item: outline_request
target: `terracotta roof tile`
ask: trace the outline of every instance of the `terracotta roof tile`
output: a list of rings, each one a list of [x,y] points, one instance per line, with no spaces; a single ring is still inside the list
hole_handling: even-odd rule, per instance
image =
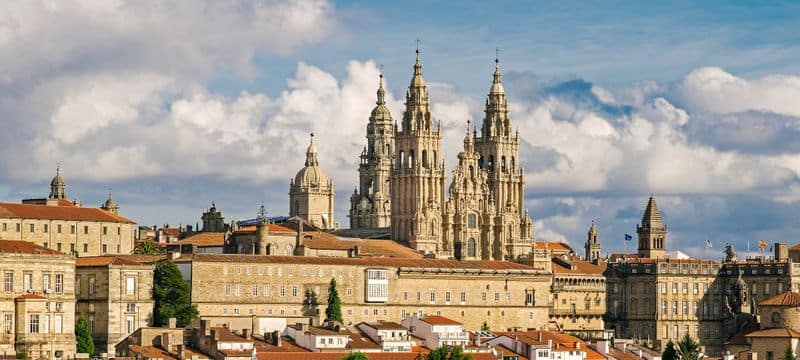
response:
[[[538,241],[534,243],[535,245],[535,249],[540,250],[547,250],[566,251],[573,252],[573,250],[568,244],[561,242],[546,242]]]
[[[339,360],[351,353],[345,352],[334,353],[332,352],[294,352],[259,352],[257,356],[259,360]],[[417,352],[366,352],[365,354],[369,360],[417,360],[419,355]],[[497,357],[490,353],[469,353],[473,360],[497,360]]]
[[[567,267],[554,257],[552,260],[552,271],[557,274],[561,273],[566,274],[581,274],[602,275],[606,268],[606,262],[600,262],[597,264],[583,260],[577,256],[570,256],[564,259],[575,267],[573,268]]]
[[[764,300],[759,303],[759,305],[778,306],[800,306],[800,293],[792,291],[788,291],[783,293],[782,293]]]
[[[297,231],[290,228],[281,225],[269,223],[269,232],[289,232],[294,233]],[[258,226],[252,225],[250,226],[244,226],[239,228],[234,232],[240,233],[256,232]]]
[[[16,299],[45,299],[47,298],[43,296],[38,294],[30,293],[26,293],[16,297]]]
[[[29,254],[52,255],[65,255],[64,253],[41,246],[30,242],[19,240],[0,240],[0,253],[20,253]]]
[[[462,323],[456,321],[442,316],[429,315],[424,318],[420,319],[422,321],[432,325],[462,325]]]
[[[173,360],[177,360],[177,358],[171,354],[164,350],[153,346],[149,346],[129,345],[129,349],[136,354],[140,354],[145,359],[156,359]]]
[[[586,360],[604,360],[607,358],[591,348],[582,340],[576,337],[564,333],[560,333],[542,330],[528,330],[530,331],[506,332],[496,332],[495,334],[499,336],[507,336],[512,338],[516,337],[521,342],[531,345],[546,345],[548,340],[552,340],[553,348],[557,347],[563,350],[578,350],[586,353]],[[579,343],[580,349],[575,348],[575,343]]]
[[[796,251],[800,250],[800,243],[797,244],[793,246],[788,250],[792,251]]]
[[[213,329],[216,333],[218,341],[225,342],[252,342],[252,340],[246,339],[242,337],[232,333],[228,328],[224,327],[214,327]]]
[[[7,218],[38,219],[67,220],[112,222],[133,224],[134,222],[126,218],[98,208],[71,206],[54,206],[27,204],[0,203],[0,217]]]
[[[381,321],[373,323],[364,322],[360,323],[365,325],[371,328],[381,330],[407,330],[405,327],[398,323],[389,321]]]
[[[158,230],[170,236],[175,237],[180,237],[181,233],[180,228],[170,228],[164,227],[166,228],[161,228]]]
[[[310,352],[310,351],[297,345],[290,337],[281,336],[281,342],[280,346],[274,345],[265,341],[258,340],[254,340],[254,344],[256,348],[258,353],[265,352]]]
[[[76,266],[79,267],[105,266],[112,265],[134,265],[151,264],[164,259],[164,256],[154,255],[115,255],[113,256],[100,256],[80,257],[76,259]]]
[[[461,269],[469,269],[489,271],[494,270],[538,271],[526,265],[505,261],[480,260],[476,261],[464,261],[433,259],[374,258],[348,258],[326,257],[282,256],[234,254],[211,254],[199,253],[187,258],[197,262],[256,263],[312,264],[317,265],[342,265],[399,267],[418,268]]]
[[[201,232],[188,237],[178,241],[171,244],[182,245],[191,245],[199,247],[224,246],[225,242],[225,232]]]
[[[787,327],[782,327],[778,328],[772,328],[761,330],[756,331],[743,335],[746,337],[760,337],[783,338],[800,338],[800,332],[799,332]]]

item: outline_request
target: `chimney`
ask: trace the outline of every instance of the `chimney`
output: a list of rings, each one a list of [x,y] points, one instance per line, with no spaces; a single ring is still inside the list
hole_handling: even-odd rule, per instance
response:
[[[306,323],[300,323],[300,330],[304,332],[307,332],[309,327],[310,326]]]
[[[172,317],[170,318],[168,318],[168,328],[176,328],[176,318]]]
[[[481,345],[480,338],[477,333],[474,333],[474,346],[479,347]]]
[[[580,350],[581,348],[581,343],[578,341],[577,340],[574,344],[574,348]]]
[[[208,319],[201,319],[200,324],[201,329],[201,333],[205,336],[209,336],[211,335],[210,330],[210,326],[209,328],[210,323]]]
[[[271,333],[272,335],[272,344],[278,347],[282,346],[281,345],[281,341],[282,339],[280,331],[276,330]]]
[[[168,332],[164,332],[161,336],[161,340],[160,338],[162,348],[163,348],[169,352],[172,344],[170,342],[170,337]]]

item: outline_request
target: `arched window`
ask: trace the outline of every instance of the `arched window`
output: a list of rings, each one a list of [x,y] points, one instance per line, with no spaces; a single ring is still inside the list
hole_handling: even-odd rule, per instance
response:
[[[507,157],[503,156],[501,158],[501,170],[502,172],[506,172],[507,168],[506,167],[506,158]]]
[[[298,200],[295,200],[294,205],[294,215],[299,215],[300,211],[299,202]]]
[[[468,228],[473,229],[477,228],[477,215],[473,213],[471,213],[467,215],[467,218]]]
[[[493,171],[494,169],[494,157],[495,156],[491,155],[489,157],[488,167],[489,171]]]
[[[476,242],[474,238],[470,238],[467,243],[467,256],[470,257],[475,257],[476,255]]]
[[[479,155],[478,164],[479,168],[483,169],[484,167],[484,163],[483,159],[484,160],[482,155]]]
[[[475,176],[475,172],[474,167],[470,165],[469,168],[469,173],[470,177],[474,178]]]
[[[405,158],[405,154],[403,150],[402,149],[399,153],[398,158],[398,168],[403,168],[406,160]]]
[[[512,171],[516,170],[515,161],[515,157],[512,156],[511,159],[510,168],[511,166]]]
[[[415,166],[415,155],[414,150],[410,150],[409,152],[408,159],[408,167],[410,168],[414,168]]]
[[[423,168],[428,168],[427,150],[422,150],[421,159]]]
[[[387,144],[386,147],[386,154],[387,156],[391,155],[391,148],[390,144]]]
[[[433,151],[432,162],[432,166],[435,167],[436,167],[437,161],[437,152],[435,151]]]

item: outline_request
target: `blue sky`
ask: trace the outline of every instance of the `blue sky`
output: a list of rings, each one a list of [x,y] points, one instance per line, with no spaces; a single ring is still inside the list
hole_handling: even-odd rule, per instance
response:
[[[656,195],[670,227],[670,247],[705,257],[702,242],[710,238],[718,252],[728,240],[743,251],[750,240],[800,242],[796,218],[800,210],[800,90],[800,35],[793,30],[800,19],[800,4],[793,2],[418,2],[331,2],[319,1],[173,2],[63,3],[47,8],[25,2],[6,3],[0,25],[0,112],[5,130],[0,137],[0,201],[44,195],[57,162],[62,163],[70,195],[90,205],[102,203],[110,187],[126,215],[141,224],[194,224],[213,199],[231,220],[252,217],[262,202],[273,215],[286,213],[288,180],[300,168],[309,131],[320,133],[321,162],[335,182],[337,218],[346,226],[347,201],[356,181],[356,164],[375,90],[379,65],[383,65],[393,117],[401,117],[401,101],[413,62],[415,39],[420,36],[425,78],[431,86],[433,114],[445,127],[443,151],[453,165],[466,117],[478,123],[498,46],[513,121],[523,134],[522,158],[527,172],[527,204],[534,219],[536,239],[566,241],[580,247],[592,217],[598,220],[604,245],[610,251],[622,250],[622,235],[633,232],[650,192]]]

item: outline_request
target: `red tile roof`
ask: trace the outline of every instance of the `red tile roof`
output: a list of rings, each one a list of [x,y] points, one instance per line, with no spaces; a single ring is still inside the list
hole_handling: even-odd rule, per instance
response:
[[[759,305],[776,306],[800,306],[800,293],[792,291],[788,291],[769,298],[764,300],[759,303]]]
[[[554,257],[552,260],[552,271],[557,274],[579,274],[602,275],[606,268],[606,262],[600,262],[597,264],[583,260],[577,256],[569,256],[565,259],[567,263],[573,264],[573,267],[568,267]]]
[[[217,337],[217,341],[222,342],[252,342],[252,340],[246,339],[242,337],[232,333],[228,328],[224,327],[215,327],[211,330],[215,331]]]
[[[424,318],[420,319],[422,321],[432,325],[462,325],[462,323],[456,321],[442,316],[429,315]]]
[[[800,332],[799,332],[787,327],[782,327],[778,328],[771,328],[763,330],[756,331],[743,335],[746,337],[760,337],[783,338],[800,338]]]
[[[202,233],[197,233],[188,237],[171,244],[184,245],[192,245],[198,247],[203,247],[224,246],[225,242],[225,232],[200,232]]]
[[[164,256],[156,255],[114,255],[112,256],[100,256],[80,257],[76,259],[76,267],[108,266],[109,265],[134,265],[151,264],[159,261],[165,258]]]
[[[800,243],[797,244],[793,246],[788,250],[792,251],[796,251],[800,250]]]
[[[294,233],[297,231],[290,228],[281,225],[269,223],[269,232],[289,232]],[[246,226],[238,228],[235,232],[240,233],[256,232],[258,226],[252,225],[250,226]]]
[[[326,352],[259,352],[257,356],[259,360],[339,360],[351,353],[342,352],[338,353]],[[370,360],[417,360],[419,356],[419,352],[367,352],[363,354]],[[467,353],[475,360],[497,360],[497,358],[491,353]]]
[[[552,340],[553,345],[553,349],[576,351],[574,350],[586,352],[586,360],[604,360],[607,358],[591,348],[582,340],[576,337],[564,333],[560,333],[542,330],[528,330],[530,331],[508,332],[494,332],[499,336],[507,336],[511,338],[515,338],[524,343],[531,345],[538,345],[547,344],[547,340]],[[579,349],[574,346],[577,342],[580,347]]]
[[[136,354],[141,354],[142,358],[146,360],[149,359],[177,360],[177,357],[176,357],[164,350],[153,346],[149,346],[129,345],[129,349]]]
[[[545,250],[564,251],[573,252],[573,250],[568,244],[561,242],[544,242],[539,241],[535,242],[535,249],[540,250]]]
[[[181,233],[181,232],[180,228],[168,228],[164,227],[166,228],[161,228],[158,230],[170,236],[175,237],[180,237]]]
[[[211,254],[199,253],[184,259],[191,259],[196,262],[255,263],[311,264],[316,265],[340,265],[373,266],[420,268],[459,269],[471,269],[489,271],[498,270],[538,271],[532,267],[526,265],[505,261],[480,260],[476,261],[464,261],[433,259],[374,258],[347,258],[325,257],[284,256],[233,254]]]
[[[7,218],[36,219],[69,220],[67,221],[89,221],[112,222],[133,224],[134,222],[128,219],[110,212],[97,208],[70,206],[54,206],[27,204],[0,203],[0,217]]]
[[[30,293],[26,293],[16,297],[16,299],[45,299],[47,298],[43,296],[38,294]]]
[[[358,325],[363,324],[371,328],[381,330],[407,330],[405,327],[398,323],[389,321],[379,321],[375,323],[362,322]]]
[[[0,253],[17,253],[32,254],[55,255],[63,255],[65,254],[30,242],[19,240],[0,240]]]

